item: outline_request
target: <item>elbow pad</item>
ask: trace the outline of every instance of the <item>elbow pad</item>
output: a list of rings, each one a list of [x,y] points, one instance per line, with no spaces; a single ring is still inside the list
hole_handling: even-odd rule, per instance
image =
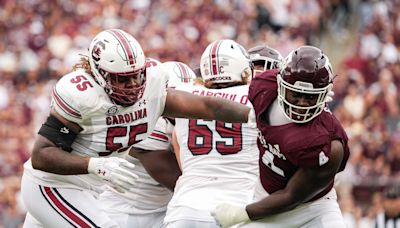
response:
[[[72,151],[72,150],[71,146],[77,136],[78,135],[66,126],[58,119],[52,115],[49,115],[49,116],[46,121],[41,127],[38,133],[52,142],[58,147],[59,147],[63,150],[68,152]]]

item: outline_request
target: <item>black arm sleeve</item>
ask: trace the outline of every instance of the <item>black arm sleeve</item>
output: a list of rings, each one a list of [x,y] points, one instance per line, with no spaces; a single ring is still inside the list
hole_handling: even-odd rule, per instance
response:
[[[58,119],[52,115],[49,115],[49,116],[46,121],[41,127],[38,133],[52,142],[58,147],[59,147],[63,150],[68,152],[72,151],[72,150],[71,146],[77,136],[78,135],[66,126]]]

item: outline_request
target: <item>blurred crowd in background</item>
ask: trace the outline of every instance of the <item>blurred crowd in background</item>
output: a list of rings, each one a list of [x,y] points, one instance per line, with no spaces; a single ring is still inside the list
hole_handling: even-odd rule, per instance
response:
[[[72,65],[78,61],[81,54],[85,55],[91,40],[99,31],[108,28],[121,28],[132,34],[142,46],[146,55],[163,61],[174,60],[186,63],[193,68],[198,67],[200,56],[207,45],[215,39],[230,38],[248,48],[264,43],[277,49],[285,56],[292,50],[301,45],[310,44],[321,47],[330,56],[331,51],[339,52],[339,59],[332,59],[337,76],[334,82],[335,99],[330,104],[331,109],[346,129],[350,139],[351,157],[346,169],[338,178],[339,202],[349,227],[373,227],[376,215],[385,209],[383,190],[394,185],[400,185],[400,104],[397,92],[400,82],[400,1],[358,0],[354,1],[338,0],[327,1],[321,0],[196,0],[185,1],[165,0],[103,0],[97,1],[79,0],[67,1],[57,0],[44,2],[39,0],[0,0],[0,104],[0,223],[0,227],[19,227],[24,220],[25,210],[20,201],[19,190],[23,164],[29,157],[33,141],[41,124],[49,112],[51,89],[57,79],[72,69]],[[340,46],[320,45],[327,34],[336,42],[343,40],[353,40],[351,47],[345,49]]]

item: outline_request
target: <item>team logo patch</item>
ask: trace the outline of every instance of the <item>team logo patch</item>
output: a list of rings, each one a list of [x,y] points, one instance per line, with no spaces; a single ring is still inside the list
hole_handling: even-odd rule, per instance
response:
[[[118,107],[114,105],[114,106],[111,107],[107,110],[106,115],[110,116],[115,115],[118,111]]]
[[[102,51],[105,50],[105,44],[101,41],[99,41],[95,43],[91,53],[92,57],[95,61],[99,61],[100,60]]]
[[[66,127],[64,127],[60,129],[60,133],[61,132],[65,134],[68,134],[69,133],[69,129]]]
[[[141,106],[142,108],[142,104],[144,107],[146,105],[146,101],[144,98],[142,101],[141,99],[138,103],[140,108]]]

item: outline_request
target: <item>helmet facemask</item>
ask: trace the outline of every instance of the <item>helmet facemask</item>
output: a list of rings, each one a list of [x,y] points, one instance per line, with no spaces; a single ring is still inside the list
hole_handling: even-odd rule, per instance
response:
[[[298,81],[293,85],[284,81],[280,75],[278,75],[278,102],[284,113],[286,117],[290,119],[296,123],[305,123],[311,120],[317,116],[322,112],[325,107],[325,101],[327,94],[332,90],[332,84],[327,85],[326,87],[320,88],[312,88],[312,83],[300,82]],[[307,106],[301,106],[293,104],[289,101],[288,96],[303,96],[311,100],[315,101],[314,104]]]
[[[105,75],[106,86],[105,88],[108,93],[110,98],[114,100],[118,104],[124,106],[129,106],[134,104],[137,100],[141,99],[144,91],[146,78],[146,72],[145,67],[136,71],[123,73],[112,73],[106,72]]]
[[[256,60],[252,60],[252,61],[254,65],[254,75],[260,74],[261,73],[267,70],[278,69],[279,69],[280,62],[276,60],[265,57],[258,57],[260,58]],[[262,68],[256,67],[258,66],[262,66]]]

